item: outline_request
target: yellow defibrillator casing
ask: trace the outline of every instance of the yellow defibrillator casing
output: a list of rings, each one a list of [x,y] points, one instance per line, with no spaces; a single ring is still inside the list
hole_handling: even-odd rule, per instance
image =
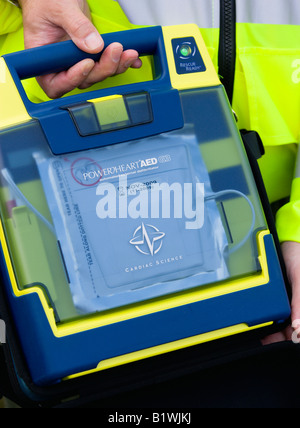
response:
[[[29,101],[22,85],[24,79],[66,69],[87,56],[70,41],[8,55],[0,59],[0,147],[1,267],[5,280],[3,284],[22,350],[34,384],[47,385],[193,346],[225,337],[282,323],[290,316],[290,305],[274,239],[269,228],[256,184],[227,96],[215,70],[198,28],[192,24],[172,27],[152,27],[104,35],[106,45],[118,40],[126,48],[136,49],[153,61],[153,80],[86,92],[38,104]],[[168,199],[170,212],[160,211],[155,204],[164,204]],[[110,193],[116,197],[115,205],[111,205]],[[148,218],[143,210],[148,199]]]

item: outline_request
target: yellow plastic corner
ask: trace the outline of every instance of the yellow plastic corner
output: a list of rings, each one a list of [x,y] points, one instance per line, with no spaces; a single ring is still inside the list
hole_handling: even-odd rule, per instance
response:
[[[164,38],[171,81],[173,88],[180,90],[205,87],[213,87],[221,85],[220,81],[204,41],[197,25],[191,24],[186,25],[172,26],[162,27]],[[194,37],[195,39],[206,67],[206,71],[197,73],[179,75],[177,74],[172,44],[172,40],[176,38],[183,38],[185,37]]]
[[[4,58],[0,58],[0,124],[0,129],[29,121],[31,118],[28,114],[22,99],[17,88],[8,68],[5,62]]]

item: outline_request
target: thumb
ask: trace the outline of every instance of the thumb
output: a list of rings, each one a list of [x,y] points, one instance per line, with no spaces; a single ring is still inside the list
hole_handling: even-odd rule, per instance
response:
[[[77,47],[82,50],[89,53],[98,53],[103,50],[104,44],[103,39],[88,17],[80,10],[79,6],[75,7],[75,5],[68,13],[64,15],[63,21],[61,24],[64,29],[68,34]]]

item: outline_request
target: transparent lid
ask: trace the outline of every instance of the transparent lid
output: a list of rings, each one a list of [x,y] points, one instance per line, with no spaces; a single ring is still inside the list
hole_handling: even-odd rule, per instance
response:
[[[159,299],[179,293],[188,293],[200,287],[216,287],[231,279],[256,274],[260,269],[256,239],[257,233],[267,227],[252,173],[222,87],[211,89],[188,90],[180,92],[185,124],[182,129],[138,140],[57,156],[52,153],[38,121],[34,120],[1,131],[0,147],[1,179],[0,197],[2,221],[19,289],[38,287],[42,288],[50,306],[54,309],[57,322]],[[120,103],[114,117],[100,104],[89,103],[68,107],[69,112],[81,137],[108,132],[151,122],[151,103],[145,92],[124,99],[125,104]]]

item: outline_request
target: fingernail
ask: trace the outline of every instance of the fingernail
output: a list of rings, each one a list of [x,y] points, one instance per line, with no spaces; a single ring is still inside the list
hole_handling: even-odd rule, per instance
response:
[[[95,64],[94,61],[92,61],[86,64],[84,69],[82,73],[82,75],[86,77],[87,76],[89,75],[93,68]]]
[[[292,324],[292,328],[295,330],[299,330],[300,328],[300,319],[295,319]]]
[[[126,62],[125,62],[124,66],[127,68],[128,68],[132,67],[135,62],[139,60],[139,56],[137,54],[136,58],[132,58]]]
[[[85,44],[89,50],[96,50],[100,51],[103,47],[103,41],[99,33],[93,32],[95,33],[92,33],[85,38]]]
[[[120,60],[122,53],[123,50],[119,47],[114,49],[113,48],[111,55],[111,59],[116,63],[118,63]]]

